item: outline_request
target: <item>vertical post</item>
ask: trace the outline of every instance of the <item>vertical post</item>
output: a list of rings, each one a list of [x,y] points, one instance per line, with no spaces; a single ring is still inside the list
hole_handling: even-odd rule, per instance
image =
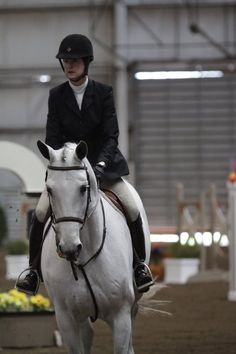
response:
[[[114,64],[116,72],[115,88],[116,94],[116,105],[119,123],[119,127],[120,133],[119,141],[121,150],[127,159],[128,157],[128,89],[127,66],[126,62],[127,58],[127,7],[125,2],[116,1],[114,4],[114,43],[115,47],[114,54]]]
[[[227,187],[228,187],[228,191],[229,213],[229,225],[228,229],[229,245],[229,285],[228,300],[232,301],[236,301],[236,182],[232,183],[228,182]]]
[[[176,186],[176,190],[177,208],[177,232],[179,236],[183,230],[183,217],[184,199],[184,187],[182,183],[177,183]]]
[[[210,199],[210,231],[213,235],[215,231],[218,231],[216,227],[219,227],[217,217],[217,210],[219,206],[218,205],[217,198],[216,185],[212,183],[209,187],[209,192],[210,196],[209,201]],[[210,265],[211,269],[217,269],[217,251],[218,245],[215,243],[213,237],[212,239],[213,241],[211,246],[209,250],[210,261]]]
[[[201,192],[200,197],[199,207],[200,221],[200,226],[202,234],[203,234],[206,229],[206,199],[205,192]],[[204,245],[202,239],[202,242],[200,252],[200,271],[206,271],[207,267],[207,249]]]

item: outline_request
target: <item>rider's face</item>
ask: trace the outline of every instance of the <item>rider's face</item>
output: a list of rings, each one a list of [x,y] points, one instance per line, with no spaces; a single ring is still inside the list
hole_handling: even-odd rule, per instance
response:
[[[66,77],[75,85],[79,85],[83,83],[85,79],[84,77],[84,73],[85,67],[83,59],[79,58],[81,59],[63,59],[63,64]]]

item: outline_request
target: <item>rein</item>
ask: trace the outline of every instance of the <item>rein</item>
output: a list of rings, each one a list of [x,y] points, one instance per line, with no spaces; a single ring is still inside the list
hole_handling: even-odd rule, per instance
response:
[[[103,234],[101,243],[97,251],[86,261],[82,264],[75,264],[74,262],[70,262],[73,274],[76,281],[78,281],[77,268],[82,272],[84,278],[90,292],[93,302],[95,310],[95,316],[90,318],[92,322],[96,321],[98,317],[98,306],[95,295],[90,282],[85,271],[84,267],[97,257],[99,255],[103,248],[106,236],[106,222],[104,206],[101,198],[100,200],[102,209],[103,223]],[[90,191],[90,177],[86,166],[70,166],[66,167],[54,166],[48,165],[48,169],[58,171],[82,170],[85,170],[87,178],[88,183],[88,187],[87,202],[86,207],[85,214],[83,219],[78,217],[68,216],[64,217],[56,218],[52,210],[51,209],[52,215],[52,223],[55,224],[62,222],[76,222],[82,224],[81,231],[88,217],[88,212],[89,204],[91,200]]]
[[[90,282],[85,271],[84,267],[97,257],[99,255],[103,248],[106,236],[106,223],[104,207],[102,200],[101,198],[100,200],[102,209],[103,221],[103,232],[102,241],[99,248],[98,249],[89,259],[82,264],[75,265],[72,261],[71,264],[72,270],[76,281],[77,280],[78,280],[77,272],[76,271],[76,267],[81,271],[84,277],[86,283],[90,292],[94,305],[95,311],[95,315],[94,317],[90,316],[91,321],[94,322],[97,320],[98,316],[98,306],[95,295],[94,293]]]

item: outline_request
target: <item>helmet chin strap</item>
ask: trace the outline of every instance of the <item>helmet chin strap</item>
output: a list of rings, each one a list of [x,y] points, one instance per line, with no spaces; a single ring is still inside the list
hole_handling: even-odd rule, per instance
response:
[[[64,67],[62,61],[62,59],[59,59],[59,62],[61,67],[64,73],[64,70],[65,72]]]

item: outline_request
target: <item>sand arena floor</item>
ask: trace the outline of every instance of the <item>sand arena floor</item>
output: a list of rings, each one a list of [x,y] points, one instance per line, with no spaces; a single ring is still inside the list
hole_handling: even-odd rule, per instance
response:
[[[135,322],[133,340],[136,354],[236,354],[236,302],[230,302],[227,300],[228,286],[228,282],[212,282],[208,283],[197,283],[182,285],[170,285],[156,294],[155,299],[160,300],[171,301],[160,307],[160,309],[172,313],[172,316],[156,315],[149,316],[139,315]],[[102,322],[98,321],[95,324],[95,333],[93,354],[112,354],[112,342],[110,330]],[[0,349],[0,354],[66,354],[64,347],[56,348],[49,348],[11,349]],[[14,283],[4,280],[4,264],[0,261],[0,291],[5,291],[11,288]],[[39,292],[43,293],[45,289],[41,288]]]

